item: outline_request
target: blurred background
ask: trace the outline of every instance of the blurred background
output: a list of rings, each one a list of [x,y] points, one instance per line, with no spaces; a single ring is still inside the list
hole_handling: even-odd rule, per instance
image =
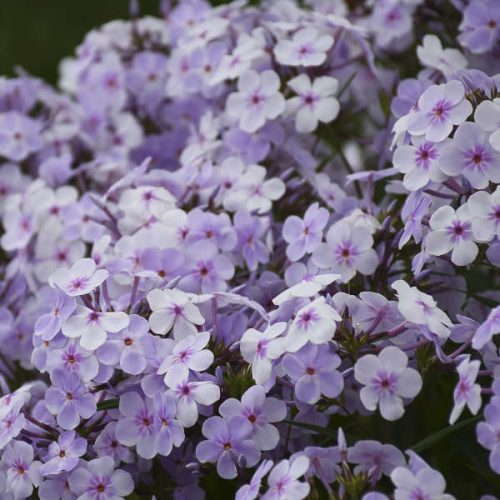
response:
[[[21,67],[34,76],[40,77],[52,83],[56,83],[58,74],[57,70],[59,62],[62,58],[73,54],[74,50],[89,30],[111,20],[129,18],[129,0],[52,0],[48,1],[32,0],[0,0],[0,75],[13,76],[16,67]],[[160,0],[139,0],[141,14],[158,15]],[[213,4],[225,3],[224,0],[213,0]]]

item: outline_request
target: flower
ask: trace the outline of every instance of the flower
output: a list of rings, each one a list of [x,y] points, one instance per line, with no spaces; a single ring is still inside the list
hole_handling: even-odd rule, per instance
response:
[[[295,394],[298,400],[310,404],[316,403],[320,398],[322,394],[329,398],[335,398],[342,392],[344,385],[344,381],[342,376],[336,369],[340,364],[340,359],[337,354],[331,352],[327,346],[317,346],[313,344],[307,344],[295,354],[286,354],[283,359],[282,364],[282,368],[295,384]]]
[[[340,108],[339,102],[332,96],[338,91],[338,79],[330,77],[317,77],[312,84],[308,75],[301,74],[288,82],[287,85],[295,91],[298,96],[292,98],[287,101],[287,112],[296,114],[295,121],[296,130],[301,133],[313,132],[318,127],[318,121],[324,123],[328,123],[334,120],[338,115]]]
[[[235,251],[241,254],[249,269],[253,271],[257,269],[259,263],[266,264],[269,260],[269,251],[265,244],[262,240],[267,231],[267,226],[262,217],[253,216],[248,212],[244,210],[239,210],[234,217],[234,226],[237,234],[238,242]]]
[[[472,347],[479,350],[484,347],[491,339],[495,335],[500,333],[500,306],[498,306],[491,310],[487,318],[477,329],[473,336],[472,341]]]
[[[179,340],[197,332],[196,325],[203,325],[205,321],[198,308],[193,304],[190,296],[184,292],[177,290],[164,290],[154,289],[148,293],[147,298],[149,306],[153,312],[149,318],[149,323],[152,331],[163,336],[173,328],[173,334],[175,338]]]
[[[417,47],[417,54],[422,65],[441,71],[446,77],[451,75],[467,66],[467,60],[459,50],[449,48],[443,49],[441,42],[436,35],[427,34],[423,38],[422,43],[423,44]]]
[[[442,255],[452,251],[451,258],[452,262],[456,265],[461,266],[467,265],[474,261],[478,253],[478,248],[475,242],[473,241],[474,237],[472,231],[471,216],[467,205],[460,206],[456,211],[448,205],[441,207],[433,213],[429,223],[432,230],[426,237],[426,249],[429,254],[434,255]]]
[[[475,121],[485,132],[490,132],[489,141],[490,144],[495,151],[500,151],[500,133],[499,129],[500,123],[500,98],[496,98],[492,101],[486,100],[480,103],[477,108],[474,115]]]
[[[257,463],[260,457],[260,452],[256,447],[254,442],[249,438],[252,431],[252,427],[248,420],[242,417],[236,415],[226,418],[222,418],[217,416],[211,417],[205,421],[202,427],[203,436],[208,439],[201,442],[196,449],[196,456],[201,463],[210,462],[217,462],[217,472],[219,476],[225,479],[232,479],[237,476],[236,461],[246,467],[252,467]]]
[[[498,396],[494,396],[484,410],[485,421],[479,423],[476,428],[476,432],[478,441],[484,448],[490,450],[489,463],[492,470],[499,474],[500,474],[500,442],[498,438],[500,431],[500,399]]]
[[[87,442],[84,438],[76,437],[76,432],[73,430],[62,432],[57,441],[53,442],[49,445],[48,452],[45,462],[40,468],[40,474],[45,475],[57,474],[63,471],[71,471],[78,465],[79,459],[87,450]]]
[[[309,341],[314,344],[324,344],[333,338],[336,328],[336,321],[343,320],[336,310],[327,304],[324,297],[321,297],[304,306],[297,312],[293,321],[289,328],[288,333],[284,340],[283,345],[287,352],[296,352],[301,348]]]
[[[490,145],[488,141],[488,135],[483,131],[479,125],[470,122],[466,122],[461,124],[455,132],[453,139],[443,147],[439,161],[439,167],[446,175],[455,176],[461,174],[467,179],[471,186],[477,189],[483,189],[487,187],[490,181],[500,183],[500,174],[497,167],[500,157],[500,153],[496,152]]]
[[[334,40],[332,36],[327,34],[321,34],[314,28],[310,27],[301,29],[294,34],[291,40],[283,39],[279,40],[274,49],[274,53],[278,62],[281,64],[292,66],[306,66],[304,67],[318,66],[324,63],[327,57],[327,53],[333,45]]]
[[[424,467],[414,473],[405,467],[396,467],[391,474],[391,479],[396,487],[395,496],[396,500],[411,500],[415,498],[424,498],[444,500],[454,500],[452,496],[444,493],[446,485],[444,478],[440,473],[428,467]]]
[[[468,356],[457,366],[457,371],[459,375],[459,381],[454,392],[454,406],[449,419],[450,425],[453,425],[459,417],[466,405],[468,406],[472,414],[476,414],[479,410],[481,405],[481,387],[474,383],[477,377],[481,362],[477,360],[471,361]]]
[[[282,460],[274,466],[269,475],[267,480],[269,487],[268,491],[261,496],[262,500],[284,500],[288,498],[298,500],[306,498],[310,491],[310,487],[309,483],[299,481],[299,478],[303,476],[307,471],[309,467],[309,459],[304,455],[300,455],[291,456],[290,460]]]
[[[69,338],[79,338],[81,347],[88,350],[93,351],[103,345],[106,341],[108,332],[116,333],[125,328],[129,325],[130,319],[126,313],[122,312],[101,312],[78,305],[77,314],[69,318],[63,323],[62,330],[63,335]]]
[[[253,133],[263,126],[268,120],[277,118],[285,109],[285,100],[279,90],[280,84],[279,76],[273,70],[267,70],[259,74],[252,70],[248,70],[239,77],[238,84],[238,92],[232,93],[227,100],[227,111],[228,115],[239,122],[239,126],[244,132]]]
[[[235,496],[235,500],[254,500],[258,497],[261,486],[262,480],[266,474],[270,471],[273,465],[272,460],[263,460],[253,475],[251,480],[249,484],[246,484],[239,488]]]
[[[408,358],[405,353],[395,346],[384,347],[378,356],[370,354],[362,357],[356,362],[354,369],[354,375],[357,381],[365,385],[360,392],[360,397],[363,404],[368,410],[373,411],[379,406],[381,414],[385,419],[391,421],[399,419],[404,413],[403,398],[413,398],[420,392],[422,385],[422,379],[418,372],[411,368],[407,368]]]
[[[463,14],[463,19],[459,27],[461,33],[458,38],[461,44],[473,53],[480,54],[490,51],[498,41],[500,34],[500,12],[495,0],[474,0],[465,7]]]
[[[56,416],[58,424],[64,429],[70,430],[75,428],[80,422],[80,418],[89,419],[96,413],[96,403],[95,398],[86,388],[82,383],[77,373],[67,373],[60,369],[55,369],[51,374],[52,387],[49,388],[45,394],[45,404],[50,413]]]
[[[107,341],[99,347],[96,352],[96,356],[104,365],[111,366],[119,365],[124,372],[133,375],[137,375],[143,372],[146,368],[148,359],[155,353],[155,345],[153,337],[149,333],[149,325],[147,320],[137,315],[133,314],[129,318],[129,322],[128,326],[118,332],[110,335]]]
[[[423,327],[423,334],[427,333],[425,329],[441,338],[446,339],[449,335],[452,324],[448,316],[442,310],[438,308],[434,299],[429,295],[422,292],[415,287],[410,287],[404,280],[397,280],[391,286],[396,290],[398,297],[398,308],[400,312],[406,320]]]
[[[84,498],[90,500],[122,500],[134,491],[134,482],[131,475],[127,472],[120,469],[116,469],[112,457],[105,456],[91,460],[81,465],[70,474],[68,481],[71,491],[80,498]]]
[[[165,373],[165,382],[168,386],[172,387],[188,378],[190,372],[201,372],[207,369],[213,362],[214,358],[214,354],[206,347],[210,339],[210,332],[201,332],[189,336],[183,339],[176,344],[171,355],[166,358],[160,366],[157,373],[161,374]]]
[[[23,161],[28,155],[41,149],[43,142],[40,134],[41,128],[41,123],[33,119],[14,111],[0,114],[0,155],[12,161]]]
[[[401,145],[395,151],[393,158],[394,167],[404,174],[403,184],[405,188],[411,191],[416,191],[425,187],[430,181],[437,182],[445,180],[439,168],[440,164],[439,162],[441,146],[433,142],[427,141],[422,137],[412,137],[412,145]]]
[[[408,132],[413,135],[420,136],[425,135],[425,140],[433,142],[440,142],[450,135],[454,125],[459,125],[464,122],[472,112],[472,105],[465,98],[465,90],[463,84],[455,79],[447,83],[428,87],[420,97],[418,103],[418,111],[410,116],[408,127]]]
[[[293,261],[299,260],[307,253],[312,253],[321,242],[323,234],[323,230],[328,222],[329,214],[325,208],[320,208],[318,203],[314,203],[306,211],[303,219],[296,216],[291,216],[287,218],[283,227],[283,239],[289,244],[286,251],[289,259]]]
[[[490,194],[485,191],[479,191],[471,195],[467,201],[467,206],[472,220],[471,224],[474,237],[477,241],[484,242],[491,241],[495,236],[500,239],[500,187],[497,187],[495,191]]]
[[[264,384],[270,379],[272,370],[272,361],[280,357],[284,350],[281,336],[288,326],[285,322],[279,322],[269,326],[262,332],[252,328],[247,330],[242,336],[240,345],[241,353],[246,362],[251,363],[252,369],[252,376],[257,384]]]
[[[71,297],[84,295],[89,293],[107,279],[109,273],[104,269],[100,269],[96,270],[96,264],[92,259],[88,258],[78,260],[70,269],[59,268],[49,277],[49,285],[56,286]]]
[[[405,460],[401,451],[393,445],[387,444],[383,444],[377,441],[369,440],[361,440],[356,442],[354,446],[348,449],[347,462],[357,464],[354,470],[355,474],[362,472],[367,472],[373,481],[378,481],[383,474],[389,476],[394,469],[405,464]]]
[[[159,454],[165,456],[169,456],[173,446],[178,447],[184,442],[184,430],[179,421],[175,419],[177,409],[176,400],[171,394],[163,393],[165,394],[156,393],[153,399],[153,403],[157,419],[160,425],[157,435],[156,446]]]
[[[271,397],[266,398],[264,387],[256,385],[249,388],[241,397],[241,402],[234,398],[230,398],[223,402],[219,408],[220,415],[226,419],[234,415],[238,415],[246,418],[252,427],[251,438],[256,444],[260,450],[272,450],[277,446],[280,436],[278,429],[271,424],[285,419],[287,414],[286,404],[281,400]]]
[[[321,268],[327,268],[332,269],[341,274],[343,283],[351,280],[358,270],[361,274],[369,275],[373,273],[379,264],[379,260],[377,254],[373,248],[373,239],[370,233],[365,227],[359,226],[353,226],[345,222],[341,221],[332,226],[328,231],[326,237],[326,243],[322,243],[317,247],[312,256],[313,262]]]
[[[41,462],[33,460],[34,456],[33,448],[28,443],[21,441],[15,441],[7,445],[4,450],[0,464],[6,469],[6,476],[5,484],[16,500],[31,497],[33,492],[33,488],[39,486],[41,481],[40,472]]]

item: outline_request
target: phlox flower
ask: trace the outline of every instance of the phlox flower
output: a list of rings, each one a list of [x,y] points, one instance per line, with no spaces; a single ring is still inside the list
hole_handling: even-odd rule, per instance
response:
[[[485,191],[479,191],[471,195],[467,200],[467,204],[472,221],[471,222],[472,231],[475,239],[481,242],[487,242],[492,240],[495,236],[500,239],[500,187],[497,186],[496,190],[491,194]]]
[[[360,392],[360,397],[363,404],[368,410],[373,411],[379,406],[381,414],[386,420],[392,421],[401,418],[404,412],[403,398],[413,398],[420,392],[422,385],[422,379],[419,373],[411,368],[407,368],[408,358],[405,353],[395,346],[390,346],[383,349],[378,356],[370,354],[361,357],[355,364],[354,373],[356,380],[364,385]]]
[[[7,445],[3,451],[2,458],[0,463],[6,470],[6,475],[5,484],[16,500],[31,497],[34,487],[38,487],[41,482],[40,471],[41,462],[34,460],[34,452],[32,446],[25,442],[21,441],[15,441]]]
[[[480,385],[475,383],[481,363],[477,360],[471,361],[468,356],[458,365],[457,370],[459,377],[459,381],[454,391],[454,406],[449,419],[450,425],[453,425],[459,417],[466,404],[474,415],[478,412],[481,405],[481,389]]]
[[[428,34],[423,37],[422,44],[417,47],[417,55],[422,65],[441,71],[445,76],[449,76],[459,70],[464,69],[467,65],[467,60],[465,57],[459,50],[450,48],[443,49],[440,39],[436,35]]]
[[[58,474],[63,471],[72,471],[77,465],[80,457],[86,452],[87,446],[87,441],[83,438],[76,436],[75,430],[70,430],[62,433],[58,439],[49,445],[48,452],[45,462],[40,468],[41,475]]]
[[[298,500],[306,498],[310,491],[310,487],[309,483],[300,481],[299,480],[307,471],[309,467],[309,460],[307,456],[300,454],[293,456],[289,459],[282,460],[274,466],[269,475],[267,481],[269,488],[262,496],[262,500],[284,500],[288,498]]]

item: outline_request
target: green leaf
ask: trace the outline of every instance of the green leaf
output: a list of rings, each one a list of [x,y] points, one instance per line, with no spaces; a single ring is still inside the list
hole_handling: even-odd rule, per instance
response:
[[[97,411],[100,411],[112,409],[117,409],[119,406],[119,400],[117,399],[110,399],[101,402],[97,404]]]
[[[451,426],[447,427],[436,432],[425,438],[419,442],[412,446],[409,448],[418,453],[424,451],[443,439],[447,436],[455,432],[460,429],[465,427],[479,420],[482,416],[478,415],[477,416],[470,418]]]

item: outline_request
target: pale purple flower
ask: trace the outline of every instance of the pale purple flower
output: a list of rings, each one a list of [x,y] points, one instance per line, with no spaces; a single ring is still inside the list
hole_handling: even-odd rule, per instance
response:
[[[439,472],[428,467],[424,467],[414,472],[405,467],[396,467],[391,474],[391,479],[396,488],[394,494],[396,500],[405,500],[424,499],[454,500],[452,496],[444,493],[446,483],[443,477]]]
[[[165,393],[156,393],[153,399],[153,405],[156,413],[156,417],[159,424],[159,429],[157,432],[156,446],[159,454],[165,456],[169,456],[172,450],[173,446],[178,447],[183,443],[185,437],[183,427],[176,418],[177,406],[175,397],[171,394]]]
[[[424,135],[427,141],[436,142],[440,142],[450,135],[454,125],[459,125],[464,122],[472,112],[472,105],[465,98],[465,90],[463,84],[455,79],[447,83],[439,85],[433,85],[426,89],[419,99],[418,104],[419,111],[409,116],[408,131],[410,134],[419,136]]]
[[[76,314],[67,319],[63,324],[62,329],[63,335],[71,339],[78,338],[81,346],[85,349],[93,351],[105,343],[107,339],[107,333],[115,333],[127,327],[129,323],[129,316],[123,312],[101,312],[81,306],[78,306]]]
[[[205,321],[198,308],[192,301],[190,295],[184,292],[177,290],[163,290],[155,289],[147,294],[148,303],[153,312],[149,318],[149,323],[152,331],[163,336],[173,328],[173,337],[179,340],[197,332],[197,326],[203,325]]]
[[[478,442],[485,448],[490,451],[489,462],[491,469],[500,475],[500,399],[498,396],[494,396],[484,410],[485,421],[481,422],[477,425],[476,431]]]
[[[404,280],[397,280],[390,286],[397,291],[398,299],[398,308],[400,312],[406,320],[419,326],[424,327],[423,334],[427,333],[425,329],[443,339],[446,339],[449,335],[452,324],[448,316],[438,307],[436,302],[433,297],[420,291],[415,287],[410,287]]]
[[[97,358],[104,364],[108,366],[119,366],[124,372],[133,375],[137,375],[143,372],[146,368],[149,357],[153,356],[155,349],[155,344],[154,339],[149,333],[149,325],[147,320],[137,315],[133,314],[129,317],[129,324],[117,333],[110,333],[108,340],[97,349],[96,354]]]
[[[217,462],[217,472],[219,476],[225,479],[234,479],[237,475],[237,471],[236,464],[242,464],[246,467],[252,467],[257,463],[260,457],[260,453],[255,444],[250,438],[252,431],[252,427],[248,420],[239,416],[232,416],[225,418],[214,416],[205,421],[202,427],[202,433],[207,440],[201,442],[196,449],[196,455],[199,461],[203,463],[210,462]]]
[[[474,115],[475,121],[486,132],[490,132],[489,142],[495,151],[500,151],[500,98],[496,98],[492,101],[486,100],[480,103],[477,108]]]
[[[68,481],[71,491],[81,499],[90,500],[122,500],[133,492],[134,488],[134,482],[131,475],[126,471],[119,469],[115,469],[115,465],[111,457],[106,456],[94,459],[81,465],[70,474]]]
[[[451,259],[454,264],[460,266],[468,265],[474,261],[478,253],[478,247],[474,241],[474,237],[472,231],[471,216],[467,205],[461,206],[455,211],[449,204],[441,207],[433,213],[429,223],[432,231],[426,236],[426,251],[432,255],[442,255],[451,251]]]
[[[468,48],[472,53],[479,54],[487,52],[493,49],[498,42],[500,35],[500,10],[498,4],[495,0],[472,0],[466,7],[463,13],[463,19],[459,27],[461,33],[458,38],[463,47]]]
[[[412,28],[411,5],[403,4],[392,0],[376,3],[370,25],[371,29],[376,32],[376,44],[381,47],[385,48],[394,44],[398,43],[402,40],[404,44]]]
[[[6,480],[5,484],[16,500],[31,497],[33,492],[33,488],[39,486],[41,479],[39,470],[41,465],[40,461],[34,461],[34,452],[32,446],[25,442],[21,441],[14,441],[5,447],[0,464],[6,469]]]
[[[109,272],[103,269],[96,269],[96,264],[91,258],[84,258],[75,263],[70,269],[65,269],[61,268],[55,271],[50,278],[48,283],[52,286],[56,286],[69,296],[72,297],[88,294],[89,293],[107,279]]]
[[[409,191],[416,191],[425,187],[430,181],[437,182],[443,181],[444,177],[439,168],[439,162],[441,145],[426,140],[421,137],[413,137],[412,144],[399,146],[394,152],[393,161],[394,167],[404,174],[403,184]]]
[[[79,377],[77,373],[68,373],[60,369],[56,369],[51,374],[52,387],[49,388],[45,394],[45,404],[50,413],[56,416],[58,424],[64,429],[70,430],[75,428],[80,422],[80,418],[88,419],[94,415],[96,411],[96,402],[95,398],[86,388]]]
[[[7,443],[19,435],[25,424],[25,416],[21,412],[24,402],[23,398],[12,397],[12,395],[8,395],[3,397],[0,401],[4,402],[6,398],[10,402],[7,404],[3,403],[0,407],[0,448],[3,449]]]
[[[165,374],[165,382],[169,387],[173,387],[184,380],[186,380],[191,372],[201,372],[207,369],[213,363],[214,355],[210,350],[206,348],[210,338],[210,332],[206,331],[190,335],[178,342],[175,346],[171,355],[166,358],[160,366],[157,372],[159,374]]]
[[[285,322],[279,322],[267,327],[264,332],[259,331],[253,328],[247,330],[242,336],[240,347],[242,356],[244,360],[251,364],[252,368],[252,376],[257,384],[264,384],[271,378],[272,372],[272,361],[280,357],[284,352],[282,335],[288,326]]]
[[[61,329],[63,323],[69,318],[76,308],[76,303],[75,299],[66,295],[55,289],[45,289],[41,296],[43,299],[44,307],[48,306],[50,308],[49,312],[41,315],[37,320],[34,327],[34,334],[38,336],[45,341],[49,341],[53,339]]]
[[[339,463],[341,460],[341,452],[339,446],[333,446],[325,448],[317,446],[309,446],[304,448],[304,455],[308,457],[310,462],[309,468],[305,475],[307,479],[313,476],[317,477],[325,484],[329,484],[335,481],[337,475],[340,471]]]
[[[117,422],[112,420],[100,433],[93,444],[93,448],[99,457],[106,456],[113,458],[115,465],[119,465],[120,462],[131,463],[135,460],[134,455],[130,449],[119,442],[116,436],[116,430]]]
[[[298,31],[293,35],[291,40],[283,39],[279,40],[274,49],[274,53],[278,62],[283,65],[312,67],[310,66],[319,66],[325,62],[327,57],[327,53],[333,45],[334,40],[332,36],[327,34],[322,34],[312,27],[308,27]]]
[[[272,207],[272,202],[281,198],[285,194],[286,187],[282,180],[277,178],[266,179],[266,169],[259,165],[250,165],[238,179],[231,191],[226,194],[224,201],[224,206],[227,210],[232,211],[244,210],[261,214],[269,212]]]
[[[409,195],[406,199],[401,212],[401,218],[405,225],[398,245],[400,249],[413,237],[416,243],[420,243],[423,237],[422,222],[423,217],[426,215],[432,201],[430,196],[424,194],[420,191],[416,191],[409,194]]]
[[[42,148],[43,142],[40,134],[41,128],[41,123],[19,113],[14,111],[0,114],[0,155],[12,161],[23,161],[28,155]]]
[[[375,411],[379,405],[381,414],[385,419],[391,421],[399,419],[404,413],[403,398],[413,398],[420,392],[422,385],[422,378],[416,370],[407,367],[408,359],[407,355],[397,347],[390,346],[383,349],[378,356],[369,354],[362,357],[355,363],[354,372],[356,380],[365,386],[360,390],[360,397],[363,404],[368,410]]]
[[[187,220],[188,234],[186,240],[187,243],[202,241],[212,243],[217,248],[222,251],[229,251],[233,249],[236,244],[237,240],[236,234],[234,230],[231,226],[231,222],[228,215],[224,213],[217,215],[208,212],[204,212],[200,209],[194,209],[189,214]]]
[[[261,217],[253,216],[248,212],[244,210],[239,210],[234,217],[234,226],[237,234],[238,242],[235,252],[240,252],[249,270],[253,271],[257,269],[259,263],[266,264],[269,260],[269,251],[263,240],[267,230],[267,225]]]
[[[489,137],[482,129],[479,125],[471,122],[465,122],[460,125],[456,131],[452,140],[446,145],[442,149],[439,161],[439,167],[446,174],[452,176],[462,174],[475,189],[483,189],[487,187],[490,181],[500,183],[500,173],[497,167],[500,160],[500,153],[494,150],[490,145],[488,141]]]
[[[69,373],[76,373],[83,382],[89,382],[96,376],[99,370],[99,363],[93,352],[85,349],[73,341],[68,341],[65,346],[60,348],[52,346],[47,355],[46,369],[50,372],[56,369],[61,369]]]
[[[287,218],[283,227],[283,237],[288,244],[286,252],[289,259],[293,261],[299,260],[306,254],[312,253],[318,246],[322,239],[323,235],[323,231],[329,219],[329,212],[324,208],[320,208],[318,203],[313,203],[307,210],[303,218],[293,215]]]
[[[273,460],[263,460],[253,475],[251,480],[249,484],[246,484],[239,488],[235,496],[235,500],[254,500],[258,497],[261,486],[262,480],[266,474],[270,471],[273,465]]]
[[[335,398],[342,392],[344,385],[343,377],[336,369],[340,364],[340,359],[338,355],[330,350],[329,346],[317,346],[313,344],[308,344],[294,354],[286,354],[283,359],[282,363],[282,367],[285,372],[295,384],[295,394],[298,400],[310,404],[316,403],[323,395],[329,398]]]
[[[289,328],[288,333],[284,340],[283,345],[287,352],[296,352],[308,342],[315,344],[325,344],[332,339],[336,330],[336,323],[342,320],[341,316],[334,308],[327,304],[324,297],[319,298],[301,308],[296,314],[294,319]]]
[[[426,67],[436,69],[442,72],[445,76],[449,76],[460,70],[465,68],[467,65],[467,60],[463,54],[457,49],[449,48],[444,49],[440,40],[435,34],[428,34],[423,37],[422,44],[417,47],[417,55],[421,63]]]
[[[260,450],[271,450],[275,448],[279,442],[280,436],[278,429],[272,423],[279,422],[285,419],[287,414],[286,404],[282,401],[273,397],[267,397],[264,388],[258,384],[249,388],[241,397],[241,402],[234,398],[230,398],[223,402],[219,408],[220,415],[226,419],[234,415],[245,417],[252,427],[252,431],[249,437],[253,440]]]
[[[232,93],[227,100],[227,113],[234,119],[239,121],[239,125],[242,130],[249,133],[253,133],[263,126],[268,120],[277,118],[285,109],[285,99],[279,90],[280,86],[280,80],[278,75],[272,70],[267,70],[259,74],[253,70],[249,70],[242,74],[238,81],[238,92]]]
[[[479,384],[475,383],[481,363],[477,360],[471,361],[468,356],[458,365],[457,370],[459,377],[459,381],[454,391],[454,406],[449,419],[450,426],[454,424],[461,414],[466,404],[473,415],[477,414],[481,405],[481,388]]]
[[[262,500],[284,500],[288,499],[299,500],[307,497],[310,491],[310,487],[309,483],[298,480],[306,473],[309,468],[309,459],[304,455],[296,455],[287,460],[282,460],[274,466],[267,479],[269,489],[261,496]]]
[[[486,191],[480,191],[473,194],[467,199],[467,204],[472,221],[472,230],[475,240],[482,242],[490,242],[494,237],[500,239],[500,187],[497,186],[496,190],[491,194]]]
[[[487,318],[477,329],[473,336],[472,343],[473,348],[478,349],[478,350],[482,348],[491,340],[493,336],[500,333],[500,306],[498,306],[491,310]]]
[[[198,405],[202,405],[207,406],[211,405],[220,399],[221,392],[219,386],[209,381],[193,382],[185,380],[170,388],[170,393],[175,396],[177,403],[177,419],[183,427],[192,427],[197,421],[199,412]]]
[[[184,256],[177,248],[168,248],[161,250],[154,247],[146,249],[142,255],[142,264],[145,270],[137,273],[137,276],[151,278],[156,281],[167,282],[181,274],[181,267],[184,263]]]
[[[58,440],[51,443],[48,448],[48,453],[44,463],[40,468],[40,473],[43,475],[58,474],[63,471],[71,471],[77,466],[79,459],[87,450],[87,441],[83,438],[77,436],[75,431],[72,430],[63,432],[59,437]]]
[[[307,133],[312,132],[318,127],[318,122],[329,123],[335,119],[339,113],[340,107],[339,102],[332,96],[338,91],[338,79],[325,76],[316,78],[312,84],[308,75],[301,74],[288,82],[287,85],[294,90],[297,96],[287,100],[287,111],[295,115],[295,122],[296,130],[301,133]]]
[[[354,470],[354,473],[364,472],[368,473],[373,483],[379,480],[383,475],[390,476],[391,472],[397,467],[405,464],[405,460],[401,451],[393,445],[387,444],[383,444],[377,441],[371,440],[361,440],[356,442],[354,446],[348,449],[347,461],[351,463],[357,464]]]
[[[367,228],[360,225],[354,226],[344,221],[340,221],[332,226],[328,231],[326,237],[326,243],[322,243],[317,247],[312,256],[313,262],[321,268],[326,268],[331,269],[341,274],[343,283],[351,280],[358,271],[362,274],[367,275],[372,274],[380,263],[377,254],[373,248],[373,238],[370,232]]]

